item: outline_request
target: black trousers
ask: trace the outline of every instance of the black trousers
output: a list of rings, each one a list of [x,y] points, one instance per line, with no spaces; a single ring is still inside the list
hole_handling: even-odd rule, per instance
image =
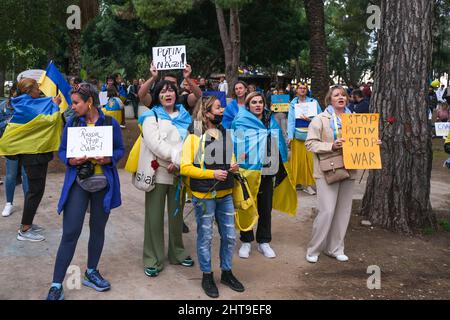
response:
[[[271,242],[272,238],[271,233],[271,221],[273,190],[273,182],[274,176],[262,176],[259,190],[257,199],[258,211],[259,216],[256,235],[256,241],[259,243],[267,243]],[[251,242],[255,240],[253,230],[249,231],[243,232],[240,233],[240,240],[243,242]]]
[[[29,182],[29,190],[25,197],[23,214],[22,221],[22,225],[32,225],[37,210],[44,194],[45,188],[48,165],[48,163],[43,164],[29,165],[23,165]]]

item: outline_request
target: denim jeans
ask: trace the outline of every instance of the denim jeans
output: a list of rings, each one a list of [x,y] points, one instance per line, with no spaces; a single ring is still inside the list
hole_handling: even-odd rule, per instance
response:
[[[236,242],[235,222],[234,217],[235,213],[232,196],[229,195],[220,199],[200,199],[193,197],[192,201],[195,207],[196,218],[197,222],[197,253],[201,271],[207,273],[211,273],[211,248],[213,236],[214,219],[217,221],[219,233],[221,238],[220,245],[220,266],[222,271],[230,271],[232,267],[232,259]]]
[[[6,158],[6,173],[5,182],[6,202],[13,203],[14,196],[16,185],[18,171],[19,165],[19,160],[11,160]],[[22,181],[22,185],[24,196],[28,191],[28,181],[27,176],[23,167],[21,171]]]

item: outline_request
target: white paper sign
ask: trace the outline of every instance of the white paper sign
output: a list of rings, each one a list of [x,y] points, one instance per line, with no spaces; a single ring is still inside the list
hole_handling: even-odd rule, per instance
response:
[[[17,81],[19,82],[23,79],[33,79],[37,81],[39,81],[42,75],[45,71],[43,70],[38,69],[34,69],[32,70],[28,70],[24,71],[17,76]]]
[[[67,151],[67,158],[84,157],[84,156],[91,157],[111,157],[113,153],[113,126],[98,126],[96,127],[72,127],[68,128]]]
[[[303,103],[299,103],[295,105],[295,113],[296,119],[300,119],[304,116],[308,117],[308,118],[317,116],[317,103],[315,102],[307,102]]]
[[[108,99],[107,92],[101,92],[99,93],[100,105],[103,106],[104,106],[108,104]]]
[[[436,122],[435,125],[436,132],[436,136],[438,136],[446,138],[448,135],[450,128],[450,122]]]
[[[153,62],[157,70],[167,70],[180,69],[184,69],[187,63],[186,50],[186,46],[181,46],[159,47],[153,47]]]

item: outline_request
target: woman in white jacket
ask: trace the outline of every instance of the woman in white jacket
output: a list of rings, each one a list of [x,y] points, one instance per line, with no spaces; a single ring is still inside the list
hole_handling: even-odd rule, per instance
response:
[[[182,237],[183,217],[181,210],[177,210],[181,193],[177,191],[179,185],[178,180],[182,143],[187,134],[187,130],[191,122],[191,117],[182,105],[175,105],[178,98],[177,89],[170,81],[161,81],[156,86],[153,99],[154,107],[139,118],[139,122],[142,126],[143,142],[157,158],[149,163],[156,171],[156,181],[155,188],[150,192],[146,193],[145,204],[145,228],[143,257],[145,274],[150,277],[155,277],[164,269],[164,215],[166,200],[167,199],[169,230],[168,259],[171,264],[180,264],[187,267],[191,267],[195,264],[184,248]]]

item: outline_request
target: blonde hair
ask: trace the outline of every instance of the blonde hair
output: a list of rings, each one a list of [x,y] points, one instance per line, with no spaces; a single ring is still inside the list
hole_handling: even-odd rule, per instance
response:
[[[327,106],[331,105],[331,99],[332,95],[335,90],[340,90],[347,99],[347,103],[349,102],[350,98],[345,88],[339,85],[337,85],[330,88],[325,98],[325,105]]]
[[[24,79],[23,79],[18,83],[17,88],[20,94],[28,94],[36,87],[38,88],[39,86],[36,80],[28,78]]]
[[[194,109],[192,117],[193,119],[194,127],[194,131],[196,134],[206,132],[208,119],[205,114],[210,111],[215,102],[218,100],[217,97],[213,96],[208,96],[210,97],[201,97],[198,101]]]

